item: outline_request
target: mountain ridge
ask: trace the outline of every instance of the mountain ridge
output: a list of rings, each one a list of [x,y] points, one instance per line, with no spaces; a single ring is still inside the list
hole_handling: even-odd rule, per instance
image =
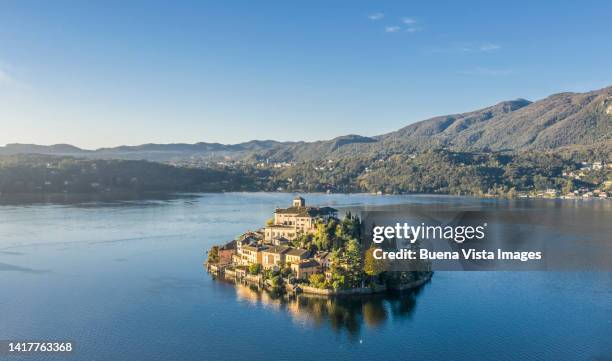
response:
[[[69,144],[41,145],[12,143],[0,148],[0,154],[17,154],[26,153],[79,156],[97,158],[142,159],[157,161],[166,161],[199,158],[205,160],[225,159],[255,161],[270,159],[274,161],[305,161],[326,158],[339,158],[367,154],[373,155],[422,151],[427,149],[445,147],[461,150],[500,150],[521,151],[600,147],[612,150],[612,85],[605,88],[584,93],[563,92],[532,102],[521,98],[497,103],[491,106],[469,112],[438,116],[412,123],[395,131],[371,137],[351,134],[313,142],[295,141],[255,140],[234,144],[209,143],[205,142],[160,144],[152,143],[130,146],[107,147],[91,150],[79,148]]]

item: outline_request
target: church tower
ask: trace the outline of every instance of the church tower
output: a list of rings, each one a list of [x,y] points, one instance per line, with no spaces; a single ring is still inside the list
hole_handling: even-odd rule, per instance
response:
[[[293,203],[293,207],[295,207],[300,208],[305,207],[305,199],[299,196],[298,196],[294,198]]]

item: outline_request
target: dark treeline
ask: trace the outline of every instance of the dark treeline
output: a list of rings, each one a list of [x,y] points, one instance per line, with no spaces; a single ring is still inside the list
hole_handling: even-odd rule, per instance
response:
[[[610,171],[605,169],[598,172],[592,172],[580,180],[568,179],[562,173],[576,171],[582,166],[574,158],[549,152],[522,152],[518,153],[502,152],[460,152],[441,149],[436,149],[420,153],[401,153],[379,158],[355,157],[331,161],[301,163],[276,173],[271,178],[273,185],[291,191],[378,192],[398,194],[405,193],[434,193],[460,195],[506,195],[511,196],[517,192],[529,192],[550,189],[561,191],[568,191],[582,187],[597,187],[610,178]]]
[[[200,169],[177,167],[154,162],[131,160],[96,160],[38,155],[14,155],[0,157],[0,193],[91,193],[121,191],[145,192],[150,191],[185,191],[204,192],[237,191],[243,190],[250,191],[258,190],[254,177],[233,169]]]
[[[305,161],[281,168],[262,168],[254,164],[214,165],[204,168],[178,167],[155,162],[131,160],[97,160],[39,155],[22,155],[0,156],[0,193],[91,193],[115,191],[182,191],[205,192],[240,191],[363,192],[404,193],[434,193],[460,195],[513,195],[518,192],[530,192],[551,189],[565,192],[582,187],[598,187],[610,180],[611,173],[609,168],[591,172],[579,180],[566,177],[563,173],[578,171],[582,165],[572,158],[553,153],[533,152],[512,153],[500,152],[460,152],[440,149],[418,153],[402,153],[379,157],[361,156],[332,160]]]

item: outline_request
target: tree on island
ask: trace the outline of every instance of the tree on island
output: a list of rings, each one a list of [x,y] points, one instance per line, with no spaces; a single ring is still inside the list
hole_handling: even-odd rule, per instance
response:
[[[332,277],[331,278],[331,286],[335,289],[342,289],[360,287],[362,286],[363,278],[363,263],[361,251],[359,243],[356,240],[352,239],[346,243],[344,248],[334,251],[331,258],[331,265],[330,269]]]
[[[327,250],[331,249],[332,245],[332,240],[335,239],[336,234],[335,230],[336,230],[337,221],[335,219],[331,219],[326,222],[318,222],[316,225],[316,229],[315,234],[312,240],[314,245],[316,246],[318,250]]]
[[[213,246],[208,253],[208,255],[207,262],[211,264],[215,264],[219,262],[220,261],[219,252],[219,247],[217,246]]]
[[[376,248],[371,247],[365,252],[364,263],[364,272],[369,276],[373,277],[377,276],[386,270],[386,264],[385,260],[378,259],[374,258],[373,253]]]
[[[253,263],[248,266],[248,270],[251,275],[258,275],[262,270],[262,265],[258,263]]]
[[[354,239],[352,239],[347,242],[344,255],[347,271],[347,279],[349,287],[359,287],[363,281],[362,272],[363,271],[362,264],[362,256],[360,246],[358,242]]]
[[[346,270],[340,256],[340,252],[337,250],[332,253],[330,270],[331,274],[331,284],[332,288],[336,290],[346,288]]]
[[[327,287],[328,283],[326,279],[324,274],[318,273],[316,273],[309,276],[309,284],[313,287],[322,289]]]

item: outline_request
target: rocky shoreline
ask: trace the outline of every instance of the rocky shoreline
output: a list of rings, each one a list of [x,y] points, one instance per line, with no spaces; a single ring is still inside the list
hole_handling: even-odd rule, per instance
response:
[[[221,267],[211,264],[205,264],[207,271],[215,277],[218,277],[230,282],[257,286],[257,287],[271,291],[280,291],[286,293],[292,293],[296,294],[300,293],[324,296],[340,296],[363,295],[376,294],[388,292],[406,291],[415,289],[424,285],[430,281],[433,276],[433,271],[424,272],[420,273],[420,278],[406,283],[392,286],[382,285],[373,285],[369,287],[364,287],[345,289],[319,288],[314,287],[303,284],[295,284],[289,283],[287,279],[280,285],[273,285],[270,281],[263,278],[262,275],[253,275],[249,274],[241,275],[237,274],[234,270]]]

